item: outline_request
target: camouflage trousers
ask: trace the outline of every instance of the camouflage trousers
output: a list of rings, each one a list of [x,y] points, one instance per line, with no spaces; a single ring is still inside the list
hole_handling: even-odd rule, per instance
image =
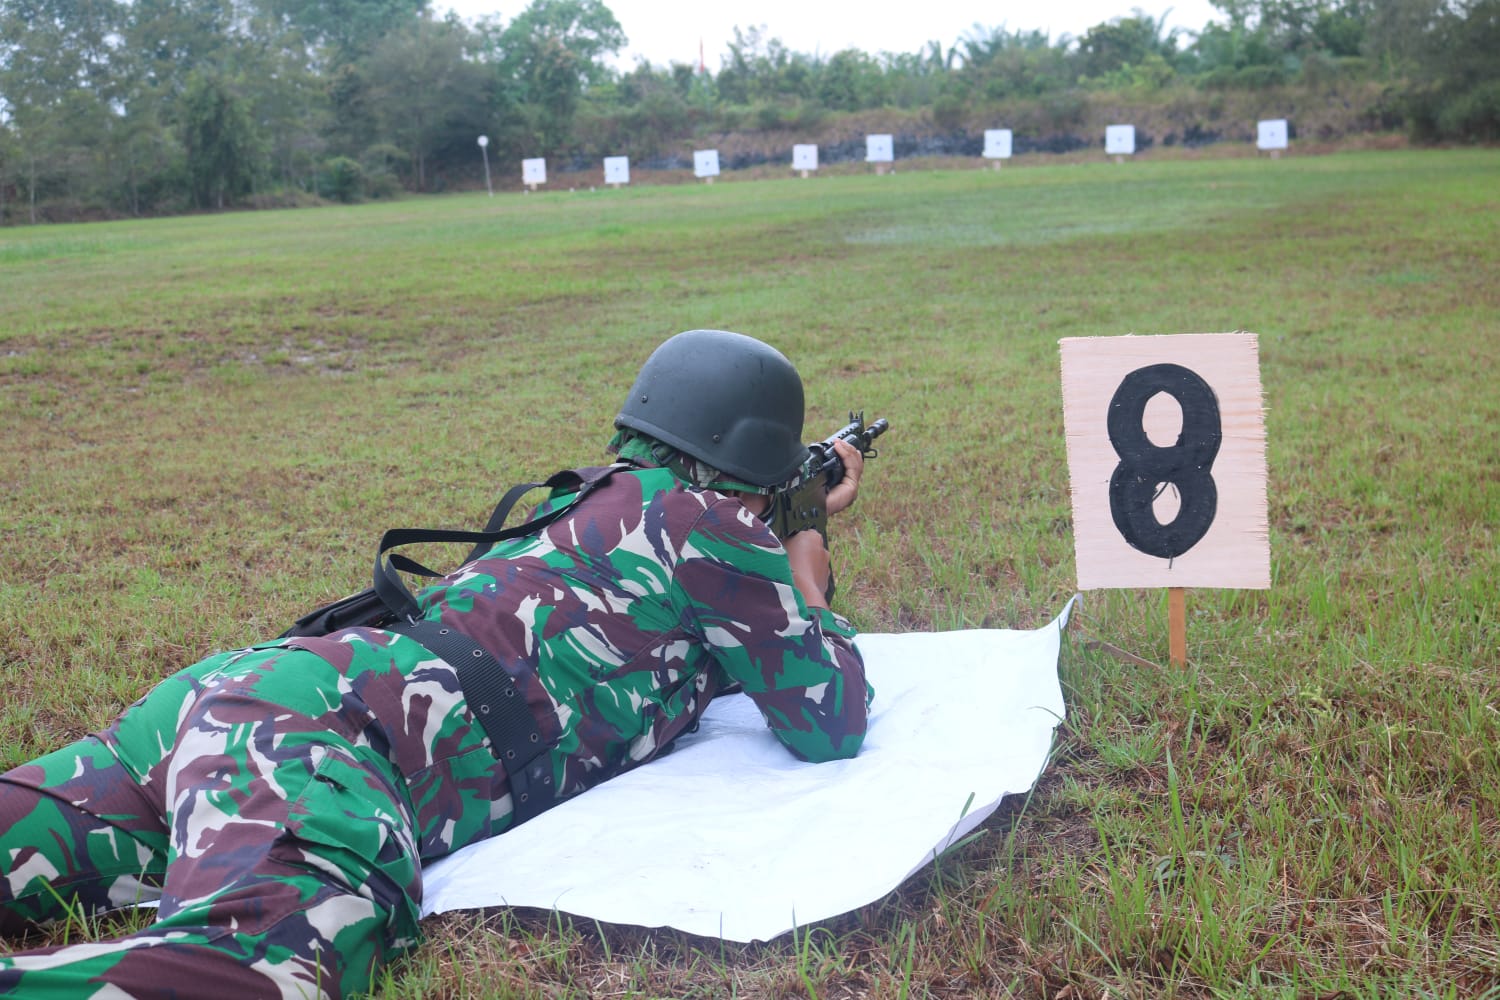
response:
[[[155,923],[114,941],[77,943],[0,956],[0,996],[81,997],[335,997],[368,990],[378,968],[417,939],[423,861],[502,830],[510,819],[506,779],[465,704],[453,670],[411,640],[356,629],[333,639],[296,640],[298,647],[259,647],[212,657],[165,680],[107,730],[0,776],[0,931],[10,934],[30,926],[159,899]]]

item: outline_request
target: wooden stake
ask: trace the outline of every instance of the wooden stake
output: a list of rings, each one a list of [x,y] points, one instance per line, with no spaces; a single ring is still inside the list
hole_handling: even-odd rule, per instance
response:
[[[1175,668],[1185,666],[1186,658],[1185,614],[1185,589],[1178,587],[1168,589],[1169,603],[1169,639],[1170,661]]]

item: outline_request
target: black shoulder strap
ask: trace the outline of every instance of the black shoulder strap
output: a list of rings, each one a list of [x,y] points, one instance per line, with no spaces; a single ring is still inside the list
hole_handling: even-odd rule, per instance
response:
[[[402,619],[415,619],[419,612],[415,599],[399,576],[398,570],[434,578],[442,575],[396,552],[385,558],[388,550],[411,544],[439,542],[473,542],[473,547],[466,561],[471,561],[502,540],[523,536],[545,527],[576,506],[586,495],[616,472],[631,467],[623,462],[610,466],[558,472],[542,483],[521,483],[509,490],[500,501],[483,530],[473,531],[437,529],[392,529],[385,532],[379,545],[374,568],[374,591],[388,609]],[[573,503],[561,505],[528,521],[507,529],[502,527],[515,503],[528,491],[545,486],[556,492],[576,491]]]

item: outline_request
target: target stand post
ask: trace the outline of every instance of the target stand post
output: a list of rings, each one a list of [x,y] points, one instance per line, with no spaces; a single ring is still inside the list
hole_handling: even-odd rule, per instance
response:
[[[1175,667],[1183,667],[1186,663],[1186,636],[1185,587],[1168,588],[1168,600],[1169,652],[1171,664]]]

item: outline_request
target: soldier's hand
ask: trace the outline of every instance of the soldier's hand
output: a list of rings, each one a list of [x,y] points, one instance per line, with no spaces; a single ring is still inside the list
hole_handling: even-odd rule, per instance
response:
[[[856,499],[864,462],[864,456],[855,446],[839,438],[833,442],[833,446],[844,466],[845,473],[843,479],[829,490],[826,505],[827,513],[832,516],[852,506]]]

